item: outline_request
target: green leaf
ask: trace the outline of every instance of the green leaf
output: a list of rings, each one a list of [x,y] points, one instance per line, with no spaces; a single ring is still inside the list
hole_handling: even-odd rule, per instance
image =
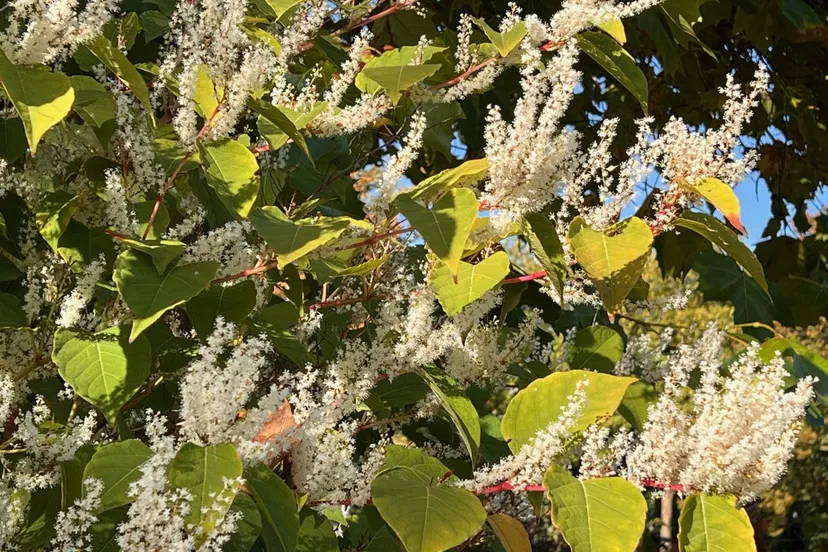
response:
[[[304,151],[313,165],[314,161],[308,152],[308,147],[304,138],[300,131],[315,119],[328,105],[324,102],[317,102],[310,112],[297,112],[284,107],[273,106],[259,102],[255,105],[262,108],[262,114],[257,121],[257,126],[261,134],[267,141],[272,151],[277,150],[286,144],[289,139],[293,139]]]
[[[495,46],[502,57],[507,57],[520,43],[527,34],[527,28],[524,22],[520,21],[516,24],[508,31],[504,33],[497,32],[493,29],[481,19],[474,18],[473,21],[486,35]]]
[[[230,500],[224,501],[218,498],[227,498],[227,493],[232,492],[234,497],[237,489],[232,487],[232,491],[225,490],[225,479],[236,479],[242,476],[243,466],[234,446],[230,444],[224,444],[202,447],[187,442],[177,452],[169,467],[168,476],[172,489],[186,489],[192,497],[190,510],[184,519],[186,523],[196,526],[189,532],[195,536],[196,549],[200,546],[218,522],[222,519],[229,509]]]
[[[306,155],[310,161],[313,167],[314,161],[304,137],[289,116],[278,107],[251,98],[249,101],[250,106],[263,117],[293,141]],[[280,141],[274,137],[274,133],[269,133],[273,140],[270,146],[277,150],[276,144]]]
[[[580,370],[588,370],[611,374],[616,364],[622,357],[624,350],[624,343],[622,337],[614,330],[605,326],[590,326],[579,331],[576,336],[571,351],[572,359],[570,363],[571,369]]]
[[[193,98],[197,112],[205,119],[209,119],[218,108],[219,104],[218,95],[214,84],[209,75],[208,68],[205,64],[200,64],[196,72],[195,87]]]
[[[466,188],[452,190],[434,204],[430,210],[405,195],[396,198],[396,205],[409,222],[422,236],[428,246],[445,264],[455,277],[458,273],[458,268],[464,247],[476,218],[479,204],[474,192]]]
[[[445,170],[424,180],[412,189],[401,192],[399,196],[406,196],[421,202],[427,202],[431,201],[450,189],[468,187],[476,184],[488,176],[489,172],[489,163],[487,158],[468,160],[457,167]]]
[[[296,548],[300,525],[299,515],[293,493],[282,480],[264,465],[260,464],[245,470],[244,474],[245,484],[258,507],[262,517],[262,536],[267,552],[293,552]]]
[[[249,552],[260,535],[262,530],[262,518],[255,502],[249,495],[242,493],[238,493],[235,498],[230,510],[239,513],[243,516],[239,521],[237,530],[230,536],[230,540],[226,543],[222,549],[223,552]]]
[[[438,398],[442,406],[448,413],[470,455],[472,468],[476,467],[478,453],[480,448],[481,432],[479,417],[475,408],[466,395],[462,386],[452,377],[433,365],[422,367],[421,373],[422,377]]]
[[[242,144],[229,138],[224,139],[203,145],[199,143],[199,149],[204,166],[208,184],[215,192],[224,205],[242,219],[247,218],[254,204],[259,191],[260,183],[256,173],[258,169],[258,164],[252,152]]]
[[[97,520],[88,528],[88,533],[91,538],[89,542],[90,549],[94,552],[120,552],[121,549],[117,542],[119,535],[118,527],[127,517],[128,507],[122,507],[97,514]]]
[[[752,525],[745,510],[735,508],[736,500],[734,496],[726,495],[693,494],[685,498],[679,518],[679,529],[678,538],[680,552],[742,551],[747,552],[756,551]]]
[[[384,472],[377,476],[372,483],[372,495],[374,503],[383,518],[400,538],[408,552],[440,552],[458,545],[478,533],[486,520],[486,512],[475,495],[469,491],[457,487],[435,485],[434,478],[412,467],[400,466]]]
[[[636,63],[635,59],[617,42],[605,34],[598,32],[581,32],[577,38],[578,46],[624,86],[639,102],[645,114],[648,114],[648,80]]]
[[[693,183],[684,182],[680,183],[682,187],[705,199],[723,214],[728,221],[742,234],[747,234],[740,218],[740,203],[733,189],[727,184],[716,178],[705,178]]]
[[[644,530],[648,503],[636,486],[620,477],[579,480],[563,469],[552,466],[543,479],[552,507],[552,522],[562,533],[573,552],[633,552],[636,548]]]
[[[66,75],[41,69],[14,65],[0,50],[0,80],[6,95],[13,105],[22,121],[31,152],[35,154],[40,140],[47,131],[65,118],[71,110],[75,95],[69,79]]]
[[[28,147],[26,131],[21,118],[17,117],[11,118],[0,118],[0,158],[4,159],[8,164],[12,164],[25,155]]]
[[[150,117],[152,117],[153,110],[146,83],[124,53],[119,50],[106,36],[100,35],[83,44],[110,70],[127,86],[145,107]]]
[[[57,242],[57,252],[66,262],[74,272],[81,272],[91,263],[103,255],[106,261],[106,265],[110,266],[115,257],[115,247],[112,239],[103,228],[90,228],[74,220],[70,220],[65,230]]]
[[[571,222],[568,238],[576,259],[592,281],[598,291],[607,310],[613,312],[618,309],[636,284],[643,271],[651,250],[653,242],[652,232],[645,222],[634,216],[610,227],[604,232],[598,232],[589,227],[581,217],[577,217]]]
[[[22,308],[20,300],[16,296],[9,294],[0,292],[0,328],[9,327],[23,327],[27,326],[28,321],[25,313]]]
[[[79,448],[75,453],[73,458],[60,464],[61,509],[65,510],[73,505],[77,499],[81,498],[85,490],[85,484],[84,469],[95,452],[95,446],[90,443],[87,443]]]
[[[773,323],[775,316],[774,308],[768,295],[760,286],[755,279],[749,277],[736,263],[732,258],[714,252],[710,251],[700,254],[693,265],[693,269],[698,273],[698,288],[706,300],[717,301],[730,301],[734,306],[734,321],[739,324],[754,322],[758,322],[769,325]],[[770,337],[770,332],[763,329],[753,331],[746,329],[749,333],[759,336]]]
[[[135,250],[150,256],[155,267],[159,275],[163,274],[170,263],[181,255],[186,251],[187,245],[181,242],[172,240],[147,240],[145,241],[129,238],[119,240],[125,245]]]
[[[768,287],[761,264],[752,251],[743,243],[739,240],[737,235],[713,216],[696,212],[686,211],[673,222],[676,227],[689,229],[706,238],[729,255],[747,271],[759,284],[763,290],[768,291]]]
[[[152,450],[138,439],[131,439],[105,445],[96,451],[84,469],[83,479],[93,478],[98,479],[103,483],[103,491],[100,498],[100,504],[97,511],[102,512],[128,504],[134,500],[129,494],[129,487],[131,483],[139,479],[142,475],[140,469],[153,455]]]
[[[311,510],[305,509],[302,513],[300,519],[300,525],[296,552],[339,552],[338,540],[332,526],[331,521]]]
[[[58,349],[53,352],[53,360],[58,367],[61,377],[72,386],[75,392],[100,410],[112,425],[120,409],[137,391],[149,375],[152,354],[150,344],[145,338],[136,339],[130,342],[126,326],[118,326],[93,334],[80,333]]]
[[[128,250],[119,255],[115,263],[113,278],[122,297],[136,317],[133,322],[130,340],[134,340],[148,327],[167,311],[184,303],[198,294],[209,285],[218,269],[218,263],[207,261],[169,268],[164,274],[159,275],[152,261],[148,256]]]
[[[629,386],[619,407],[618,411],[633,427],[638,432],[642,431],[647,420],[649,406],[658,399],[658,395],[653,385],[642,381],[636,381]]]
[[[259,234],[277,254],[279,267],[283,267],[337,238],[350,226],[350,220],[345,218],[322,218],[317,223],[313,223],[300,220],[295,222],[290,220],[276,207],[265,207],[253,211],[250,215],[250,221]]]
[[[530,245],[533,252],[551,280],[560,297],[563,297],[563,290],[568,272],[567,271],[568,266],[561,242],[554,224],[545,216],[539,213],[533,213],[525,217],[526,222],[523,228],[523,233]]]
[[[140,14],[141,25],[144,36],[147,43],[165,35],[169,31],[170,25],[170,21],[168,17],[161,12],[156,10],[149,10]]]
[[[476,265],[460,262],[456,280],[452,275],[447,265],[441,264],[433,270],[431,283],[439,301],[447,315],[453,316],[461,312],[464,307],[472,303],[497,286],[509,272],[509,261],[508,256],[504,251],[499,251]]]
[[[75,96],[72,109],[79,114],[84,121],[99,128],[108,122],[115,120],[115,103],[112,94],[107,91],[105,87],[93,78],[83,75],[78,75],[69,77]]]
[[[798,380],[810,376],[818,380],[814,385],[814,389],[820,401],[824,404],[828,404],[828,360],[811,349],[804,346],[795,340],[788,338],[775,337],[764,342],[759,352],[761,358],[766,362],[770,362],[778,351],[784,357],[790,358],[793,364],[793,374]]]
[[[53,250],[57,249],[59,239],[67,227],[70,220],[79,207],[79,197],[67,191],[57,191],[48,195],[39,203],[36,215],[37,226],[40,233]]]
[[[218,316],[222,316],[227,322],[238,323],[244,320],[253,310],[256,304],[256,286],[252,280],[247,280],[233,286],[216,285],[204,290],[197,296],[187,302],[186,309],[190,320],[196,332],[202,339],[206,339],[212,332]]]
[[[433,75],[441,68],[440,64],[413,64],[417,55],[417,48],[409,46],[388,51],[368,62],[357,77],[356,86],[363,92],[374,93],[379,89],[384,90],[394,104],[398,103],[402,95],[402,92]],[[435,54],[446,49],[432,46],[425,49],[422,61],[426,62]]]
[[[515,454],[538,433],[561,416],[562,408],[569,404],[579,382],[586,379],[588,383],[585,388],[587,400],[583,410],[572,430],[575,433],[583,431],[590,425],[603,418],[607,418],[615,412],[622,400],[628,387],[637,380],[631,377],[622,377],[586,371],[574,370],[555,373],[535,381],[515,395],[509,403],[501,423],[502,434]]]

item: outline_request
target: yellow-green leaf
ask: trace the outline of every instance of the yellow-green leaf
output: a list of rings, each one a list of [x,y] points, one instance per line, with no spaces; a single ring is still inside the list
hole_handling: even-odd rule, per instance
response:
[[[397,207],[410,223],[422,236],[428,246],[445,264],[453,275],[457,275],[458,268],[465,244],[470,234],[472,226],[477,215],[479,203],[473,191],[466,188],[452,190],[434,204],[430,210],[407,196],[399,196],[395,202]]]
[[[608,21],[598,26],[601,29],[614,38],[618,43],[622,45],[626,43],[626,35],[622,19],[616,18]]]
[[[648,224],[635,216],[614,225],[603,232],[596,231],[589,227],[581,217],[576,217],[571,223],[568,236],[570,244],[577,260],[597,289],[607,310],[612,313],[619,307],[635,286],[643,271],[653,243],[653,236]]]
[[[495,288],[508,275],[510,262],[505,252],[499,251],[476,265],[460,261],[456,278],[447,265],[443,264],[435,268],[432,274],[431,284],[439,301],[447,315],[453,316],[461,312],[463,308],[480,298],[487,292]]]
[[[67,191],[61,190],[50,194],[41,201],[36,212],[36,221],[38,229],[46,242],[51,246],[53,250],[57,251],[59,239],[66,229],[73,215],[78,210],[80,197]]]
[[[684,500],[679,520],[679,528],[678,539],[680,552],[712,552],[727,551],[756,552],[752,525],[745,510],[736,508],[736,499],[732,495],[692,494]]]
[[[288,116],[287,112],[273,105],[251,98],[248,102],[252,109],[261,115],[258,123],[261,130],[262,122],[262,118],[275,126],[278,131],[284,135],[284,141],[281,141],[278,134],[266,126],[263,130],[263,135],[267,131],[270,136],[269,143],[272,148],[277,149],[286,143],[288,136],[306,155],[313,166],[313,160],[304,137],[301,133],[292,119]],[[298,122],[299,118],[297,115],[296,119]]]
[[[399,100],[403,91],[433,75],[441,68],[440,64],[426,64],[431,57],[446,49],[442,47],[429,46],[422,51],[422,64],[414,64],[419,53],[418,48],[410,46],[405,46],[384,53],[368,62],[357,76],[355,84],[361,91],[374,94],[382,88],[395,105]]]
[[[256,173],[259,167],[255,157],[251,151],[239,142],[228,138],[199,146],[208,184],[216,193],[219,198],[226,207],[240,218],[247,218],[254,205],[259,192],[260,183]]]
[[[729,255],[750,274],[763,289],[768,293],[768,286],[764,273],[763,267],[753,252],[745,244],[741,242],[736,234],[713,216],[696,212],[686,211],[673,222],[676,227],[685,228],[697,233],[706,238]]]
[[[715,178],[705,178],[693,183],[685,182],[681,186],[687,189],[710,202],[715,208],[719,210],[730,223],[742,234],[747,234],[740,218],[740,204],[738,199],[732,188],[728,185],[720,180]]]
[[[128,87],[144,106],[151,117],[153,109],[150,100],[149,93],[146,83],[133,65],[121,51],[106,37],[101,34],[89,41],[83,44],[110,70]]]
[[[47,131],[66,117],[70,111],[74,102],[75,94],[68,77],[63,74],[51,72],[47,70],[14,65],[0,49],[0,81],[6,94],[23,122],[25,132],[32,154],[36,152],[40,140]]]
[[[588,381],[585,390],[587,398],[585,406],[573,428],[574,433],[582,431],[600,419],[609,417],[616,411],[628,388],[637,379],[630,377],[623,377],[587,371],[572,370],[564,372],[558,372],[536,380],[516,395],[509,403],[501,423],[502,436],[509,442],[509,447],[515,454],[539,432],[560,417],[564,406],[568,405],[579,383],[584,380]]]
[[[520,521],[505,514],[497,513],[488,516],[487,520],[494,533],[497,536],[506,552],[531,552],[532,548],[528,533]]]
[[[498,32],[492,28],[481,19],[474,19],[475,24],[482,29],[489,39],[495,46],[502,57],[508,56],[520,43],[527,34],[527,29],[526,24],[522,21],[517,22],[510,30],[504,33]]]
[[[553,524],[560,530],[573,552],[634,552],[644,530],[647,510],[647,502],[637,487],[623,478],[615,477],[581,480],[559,467],[553,466],[546,474],[544,482],[552,507],[551,515]]]
[[[528,241],[534,254],[547,273],[547,277],[551,280],[560,297],[563,298],[563,290],[567,275],[567,262],[561,242],[554,224],[545,216],[539,213],[533,213],[526,216],[522,232]]]
[[[421,201],[431,201],[447,190],[455,188],[473,186],[488,176],[489,168],[488,158],[468,160],[457,167],[445,170],[420,182],[417,186],[400,194]]]
[[[270,246],[278,256],[279,267],[283,267],[337,238],[350,226],[350,219],[344,218],[323,218],[315,223],[302,220],[293,222],[289,219],[276,207],[264,207],[251,212],[250,221],[258,233]]]

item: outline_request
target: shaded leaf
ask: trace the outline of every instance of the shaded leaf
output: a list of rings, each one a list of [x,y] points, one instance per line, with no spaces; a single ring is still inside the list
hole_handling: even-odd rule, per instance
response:
[[[131,483],[139,479],[142,475],[140,468],[152,457],[153,453],[149,447],[136,438],[104,445],[96,451],[85,468],[83,474],[83,479],[94,478],[100,480],[103,484],[103,490],[97,511],[102,512],[128,504],[135,499],[129,495],[129,487]]]
[[[598,32],[581,32],[577,38],[578,46],[620,82],[639,102],[645,114],[648,114],[648,85],[647,78],[637,65],[635,59],[617,42],[605,34]]]

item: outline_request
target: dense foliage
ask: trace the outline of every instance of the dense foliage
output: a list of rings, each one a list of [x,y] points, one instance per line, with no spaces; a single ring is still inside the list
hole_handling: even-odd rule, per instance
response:
[[[0,150],[0,546],[5,550],[179,551],[496,550],[647,550],[675,544],[681,551],[754,550],[766,531],[745,508],[795,496],[802,520],[820,519],[820,478],[797,489],[803,454],[784,476],[795,449],[823,438],[802,424],[822,425],[828,373],[820,339],[794,327],[817,325],[828,312],[824,217],[808,217],[825,175],[825,15],[801,0],[566,0],[562,2],[251,0],[13,0],[0,13],[0,99],[4,106]],[[759,176],[770,186],[773,215],[756,250],[748,247],[735,186]],[[804,521],[772,535],[807,534],[815,551],[823,536]]]

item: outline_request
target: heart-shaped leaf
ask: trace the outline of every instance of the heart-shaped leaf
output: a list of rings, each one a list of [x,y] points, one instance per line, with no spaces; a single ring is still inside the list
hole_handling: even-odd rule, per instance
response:
[[[576,336],[571,351],[572,358],[569,368],[577,370],[581,369],[607,373],[612,373],[616,363],[621,359],[624,351],[624,343],[617,331],[605,326],[590,326],[579,331]]]
[[[129,493],[129,487],[131,483],[139,479],[142,475],[140,468],[152,457],[153,453],[149,447],[137,439],[132,439],[105,445],[96,451],[84,469],[83,479],[94,478],[100,480],[103,484],[103,491],[100,497],[100,503],[97,511],[101,512],[131,503],[133,499]]]
[[[634,552],[644,530],[647,510],[647,502],[637,487],[623,478],[613,477],[584,480],[577,479],[563,469],[553,466],[546,474],[544,482],[552,507],[551,513],[553,524],[560,530],[573,552]]]
[[[400,194],[419,201],[431,201],[449,189],[471,186],[486,178],[489,172],[489,163],[487,158],[468,160],[457,167],[445,170],[420,182],[417,186]]]
[[[260,183],[256,173],[259,167],[256,158],[250,150],[236,140],[225,138],[225,139],[198,146],[203,161],[208,184],[215,192],[224,205],[241,219],[247,218],[254,205],[259,191]]]
[[[206,339],[212,332],[218,315],[222,317],[228,322],[238,323],[244,320],[253,310],[256,304],[256,286],[252,280],[247,280],[233,286],[215,285],[205,290],[195,297],[187,302],[186,309],[190,320],[196,332],[202,339]]]
[[[250,214],[250,221],[259,234],[277,254],[279,267],[283,267],[340,236],[350,225],[350,219],[344,218],[323,218],[317,223],[290,220],[276,207],[265,207],[254,211]]]
[[[585,388],[587,400],[583,410],[572,431],[577,432],[583,431],[591,424],[602,418],[612,416],[621,402],[627,389],[637,379],[630,377],[622,377],[586,371],[574,370],[563,372],[558,372],[536,380],[516,395],[509,403],[501,423],[502,434],[515,454],[538,433],[561,416],[562,408],[571,402],[571,397],[575,392],[579,382],[587,379],[588,383]]]
[[[508,255],[504,252],[500,251],[475,265],[460,261],[456,281],[447,265],[442,264],[433,270],[431,283],[440,302],[447,315],[452,316],[461,312],[463,308],[481,297],[487,292],[493,289],[505,278],[509,271],[509,262]]]
[[[372,495],[374,503],[383,518],[400,538],[408,552],[441,552],[460,544],[477,533],[486,521],[486,512],[477,497],[469,491],[457,487],[436,485],[434,479],[412,467],[400,466],[384,472],[377,476],[372,483]]]
[[[62,121],[69,113],[73,104],[75,95],[69,79],[66,75],[15,65],[0,50],[0,83],[23,123],[26,135],[32,154],[36,153],[38,144],[45,133],[51,128]]]
[[[135,250],[146,254],[150,256],[158,274],[163,274],[170,263],[181,255],[186,251],[187,245],[181,242],[172,240],[140,240],[128,238],[121,238],[121,243]]]
[[[474,23],[481,29],[495,46],[502,57],[508,56],[520,43],[526,35],[528,31],[525,23],[521,20],[505,33],[497,32],[481,19],[474,19]]]
[[[531,552],[532,548],[528,533],[520,521],[510,516],[500,513],[488,515],[487,521],[503,546],[506,552]]]
[[[115,263],[113,278],[122,297],[136,317],[133,322],[130,340],[134,340],[147,328],[167,311],[184,303],[198,294],[209,285],[218,269],[218,263],[207,261],[169,268],[164,274],[158,274],[151,257],[128,250],[119,255]]]
[[[589,227],[581,217],[577,217],[571,222],[568,238],[576,259],[592,281],[598,291],[607,310],[612,313],[620,306],[636,284],[643,271],[653,243],[653,236],[648,224],[635,216],[614,225],[603,232],[596,231]]]
[[[61,347],[55,346],[53,352],[53,360],[58,367],[61,377],[72,386],[75,392],[100,410],[109,422],[114,424],[116,416],[121,408],[137,391],[149,375],[152,353],[149,341],[142,337],[130,341],[126,326],[117,326],[94,334],[78,333]]]
[[[679,520],[679,528],[678,539],[680,552],[710,552],[726,550],[756,552],[753,527],[745,510],[736,508],[736,497],[728,495],[692,494],[684,500]]]
[[[406,196],[401,196],[396,199],[396,205],[409,222],[422,236],[427,245],[445,264],[453,275],[457,275],[460,261],[466,243],[477,215],[479,203],[473,191],[466,188],[452,189],[429,209]]]
[[[186,489],[192,497],[189,511],[185,517],[185,522],[194,528],[189,532],[195,536],[196,548],[202,544],[206,538],[226,513],[238,487],[225,490],[225,481],[242,477],[243,468],[241,460],[233,444],[224,444],[202,447],[187,442],[178,451],[169,466],[168,478],[173,489]],[[230,498],[227,502],[218,498]],[[234,493],[228,496],[228,492]]]

